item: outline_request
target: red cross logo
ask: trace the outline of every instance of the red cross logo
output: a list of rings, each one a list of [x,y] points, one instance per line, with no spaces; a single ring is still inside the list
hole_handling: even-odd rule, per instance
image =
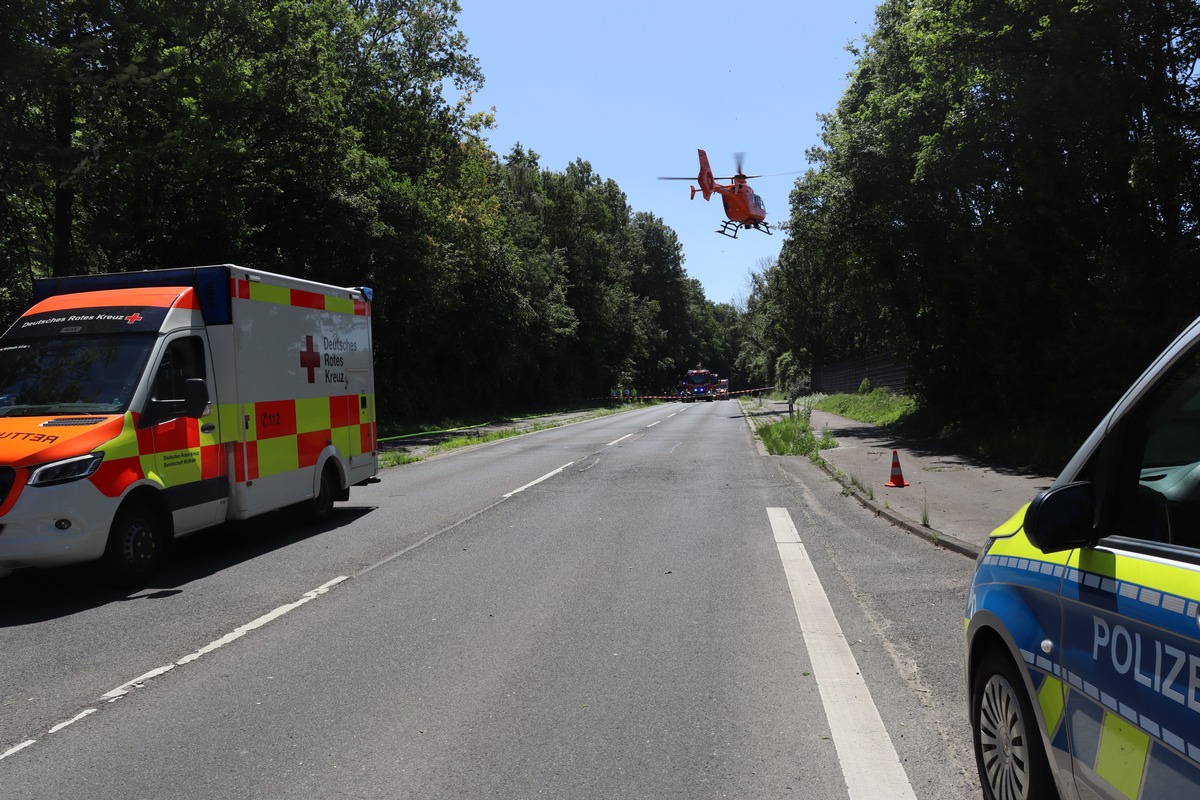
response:
[[[315,383],[315,370],[320,367],[321,362],[320,355],[314,348],[313,336],[309,335],[306,339],[305,349],[300,354],[300,368],[308,370],[308,383]]]
[[[126,322],[131,325],[143,320],[143,318],[140,314],[135,312],[135,313],[129,316],[125,317]]]

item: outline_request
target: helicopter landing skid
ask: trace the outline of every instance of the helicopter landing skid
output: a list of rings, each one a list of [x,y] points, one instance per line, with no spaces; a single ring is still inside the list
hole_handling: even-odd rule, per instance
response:
[[[726,219],[722,223],[720,228],[715,231],[718,233],[736,239],[739,231],[742,227],[758,230],[772,236],[772,232],[767,222],[757,222],[747,223]]]

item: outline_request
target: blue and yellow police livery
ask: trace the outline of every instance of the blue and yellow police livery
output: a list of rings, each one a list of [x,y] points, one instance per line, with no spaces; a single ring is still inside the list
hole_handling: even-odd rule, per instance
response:
[[[993,533],[979,560],[966,607],[967,674],[975,752],[985,796],[993,800],[1047,798],[1129,800],[1193,797],[1200,791],[1200,351],[1200,320],[1196,321],[1153,363],[1095,430],[1052,486]]]

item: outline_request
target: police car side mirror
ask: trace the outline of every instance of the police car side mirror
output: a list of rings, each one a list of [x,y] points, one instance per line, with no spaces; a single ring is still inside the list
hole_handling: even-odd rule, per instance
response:
[[[1046,553],[1058,552],[1088,545],[1097,539],[1094,525],[1095,511],[1093,485],[1089,482],[1076,482],[1046,490],[1035,497],[1027,509],[1024,521],[1024,530],[1027,537],[1034,546]]]

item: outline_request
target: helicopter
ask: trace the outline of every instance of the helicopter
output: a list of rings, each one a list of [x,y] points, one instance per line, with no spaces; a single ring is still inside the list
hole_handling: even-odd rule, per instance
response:
[[[772,235],[771,226],[765,221],[766,209],[761,197],[748,185],[747,180],[764,176],[758,175],[746,175],[743,171],[743,153],[735,153],[735,159],[737,171],[735,175],[726,177],[714,177],[705,150],[698,149],[700,169],[696,179],[700,187],[691,186],[691,199],[695,198],[697,191],[701,193],[707,202],[714,192],[721,195],[727,218],[715,232],[736,239],[739,231],[744,228],[757,230]],[[659,180],[693,180],[689,177],[660,177]],[[733,184],[719,184],[719,180],[732,180]]]

